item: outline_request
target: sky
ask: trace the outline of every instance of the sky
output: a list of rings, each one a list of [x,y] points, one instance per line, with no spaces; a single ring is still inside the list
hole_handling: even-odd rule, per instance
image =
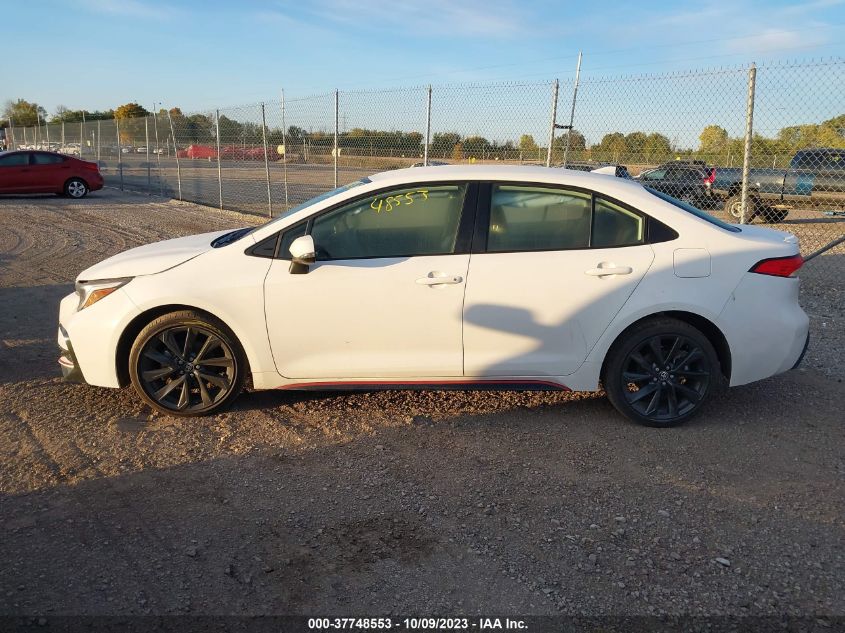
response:
[[[507,80],[536,81],[573,77],[578,51],[583,51],[583,76],[659,73],[680,69],[734,66],[752,61],[842,55],[845,51],[845,0],[730,0],[603,2],[492,0],[298,0],[182,1],[168,0],[14,0],[2,2],[4,25],[0,100],[19,98],[36,101],[52,113],[59,104],[75,109],[108,109],[129,101],[198,110],[276,98],[282,88],[291,96],[340,90]]]

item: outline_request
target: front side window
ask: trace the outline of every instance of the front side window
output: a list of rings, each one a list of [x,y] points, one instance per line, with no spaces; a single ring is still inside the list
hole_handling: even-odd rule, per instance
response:
[[[596,198],[595,205],[591,245],[595,248],[604,248],[635,245],[644,243],[645,223],[644,218],[638,214],[600,198]]]
[[[591,194],[552,188],[529,186],[494,185],[492,191],[487,250],[491,252],[560,250],[588,247],[590,234]]]
[[[467,185],[421,185],[380,193],[346,205],[320,216],[314,220],[311,232],[319,261],[347,259],[397,257],[449,254],[454,252]]]
[[[29,154],[25,153],[16,153],[3,156],[0,156],[0,167],[15,167],[28,165],[29,161]]]

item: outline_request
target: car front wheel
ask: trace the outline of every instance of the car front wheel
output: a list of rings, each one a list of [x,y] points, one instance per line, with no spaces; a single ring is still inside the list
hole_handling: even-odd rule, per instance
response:
[[[611,347],[605,368],[604,384],[608,397],[617,410],[634,421],[647,426],[669,427],[681,424],[701,411],[715,392],[720,391],[724,382],[718,357],[710,341],[697,329],[685,322],[669,318],[662,318],[642,322],[632,327]]]
[[[206,415],[220,410],[232,402],[243,389],[246,371],[245,356],[237,339],[225,324],[211,316],[200,312],[186,310],[167,314],[154,320],[139,333],[131,349],[129,357],[129,372],[133,386],[143,400],[154,409],[163,413],[185,416]]]
[[[88,192],[88,186],[82,179],[76,178],[72,178],[65,184],[64,191],[65,195],[71,198],[77,198],[75,199],[83,198]]]

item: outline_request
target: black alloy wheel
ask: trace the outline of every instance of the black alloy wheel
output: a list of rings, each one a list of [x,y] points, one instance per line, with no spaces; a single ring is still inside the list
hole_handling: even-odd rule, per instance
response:
[[[220,323],[210,317],[198,318],[195,312],[169,314],[155,320],[140,333],[130,354],[130,375],[136,390],[147,403],[161,412],[190,416],[207,414],[222,408],[237,396],[243,386],[243,353],[233,335]],[[195,318],[184,318],[188,314]]]
[[[712,393],[720,388],[722,378],[718,358],[712,345],[698,330],[683,322],[667,319],[662,322],[645,323],[627,339],[612,349],[605,377],[605,386],[612,403],[623,413],[635,421],[649,426],[666,427],[680,424],[699,411]]]

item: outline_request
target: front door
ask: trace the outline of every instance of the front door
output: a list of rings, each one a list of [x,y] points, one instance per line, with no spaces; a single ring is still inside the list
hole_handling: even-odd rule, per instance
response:
[[[473,252],[469,272],[464,317],[465,374],[469,377],[565,376],[577,370],[651,265],[654,255],[644,238],[645,219],[639,214],[596,198],[594,209],[591,193],[544,186],[492,185],[484,252]]]
[[[462,306],[469,262],[469,240],[474,212],[474,196],[467,195],[470,187],[462,183],[406,187],[371,195],[322,214],[306,224],[288,229],[282,237],[279,258],[274,260],[265,283],[266,318],[272,351],[279,373],[286,378],[355,379],[451,377],[462,376]],[[318,259],[306,274],[291,274],[287,247],[293,239],[307,231],[313,236]]]
[[[28,191],[31,186],[31,169],[29,165],[30,155],[28,152],[15,152],[0,156],[0,193],[20,193]]]

